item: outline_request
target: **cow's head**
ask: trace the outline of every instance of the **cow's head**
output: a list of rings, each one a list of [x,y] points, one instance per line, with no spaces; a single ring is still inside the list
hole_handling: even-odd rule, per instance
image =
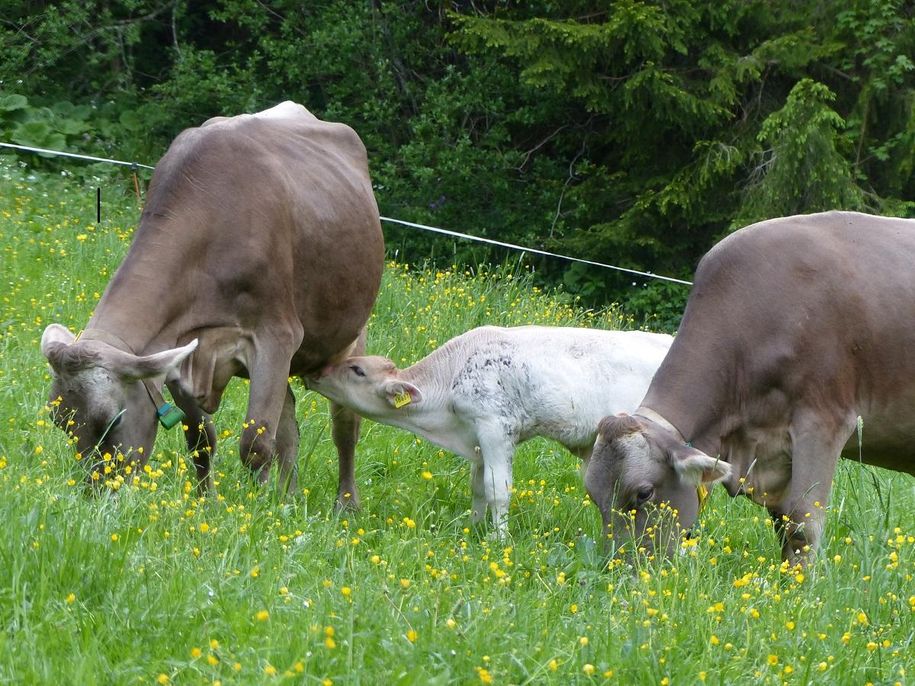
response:
[[[87,479],[91,482],[105,479],[106,465],[116,470],[119,461],[128,460],[143,464],[151,449],[157,429],[156,407],[141,380],[163,378],[176,371],[180,364],[197,346],[196,339],[185,346],[147,356],[138,356],[98,340],[77,340],[67,328],[54,323],[45,329],[41,341],[41,350],[51,366],[53,379],[49,399],[55,423],[75,440],[77,451],[88,468]]]
[[[399,371],[390,359],[380,356],[353,356],[340,363],[326,367],[319,376],[308,378],[307,383],[310,388],[363,416],[372,417],[389,417],[393,413],[422,401],[422,394],[416,386],[399,378]]]
[[[681,530],[687,530],[694,524],[699,508],[698,488],[718,482],[730,475],[730,465],[686,444],[672,431],[651,420],[639,416],[623,414],[604,418],[600,423],[596,441],[585,477],[586,490],[601,512],[605,534],[611,534],[617,550],[631,544],[648,552],[673,554]]]

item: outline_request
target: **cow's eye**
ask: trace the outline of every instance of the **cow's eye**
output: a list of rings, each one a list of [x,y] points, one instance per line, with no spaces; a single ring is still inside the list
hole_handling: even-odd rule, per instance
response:
[[[119,426],[121,422],[124,412],[120,412],[110,423],[109,431]]]
[[[356,375],[357,376],[362,377],[366,377],[365,373],[363,369],[357,365],[350,365],[350,367],[349,367]]]
[[[636,506],[641,505],[651,499],[654,494],[654,489],[651,485],[641,487],[636,493]]]

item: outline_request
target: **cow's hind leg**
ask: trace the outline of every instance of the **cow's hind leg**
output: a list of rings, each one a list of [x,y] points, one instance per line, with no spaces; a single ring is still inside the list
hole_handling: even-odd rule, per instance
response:
[[[355,477],[355,449],[360,435],[361,417],[343,406],[330,402],[332,434],[338,457],[338,490],[335,507],[338,511],[347,510],[354,511],[360,509],[360,499]],[[363,355],[366,347],[367,329],[363,327],[354,345],[348,353],[350,355]]]
[[[277,488],[281,494],[294,493],[297,488],[297,461],[300,436],[295,414],[295,397],[290,386],[287,385],[285,400],[278,425],[276,437],[276,451],[279,467]]]
[[[795,418],[791,427],[792,450],[791,478],[786,490],[786,494],[779,506],[770,510],[782,543],[782,558],[793,564],[805,564],[814,558],[819,547],[825,521],[826,509],[837,463],[841,450],[855,426],[855,418],[833,421],[811,412]]]
[[[338,456],[338,468],[339,472],[338,489],[336,504],[337,510],[359,510],[360,500],[355,478],[355,449],[360,433],[361,418],[349,409],[335,403],[331,402],[332,433]]]
[[[214,487],[211,465],[216,450],[216,433],[211,417],[200,409],[196,401],[177,384],[170,384],[169,389],[175,402],[187,416],[184,423],[187,427],[185,438],[188,449],[195,466],[198,495],[203,496]]]

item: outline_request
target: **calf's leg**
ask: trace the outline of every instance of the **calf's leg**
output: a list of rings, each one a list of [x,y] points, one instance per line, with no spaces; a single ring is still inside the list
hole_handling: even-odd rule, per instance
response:
[[[508,534],[508,514],[512,483],[512,462],[515,444],[500,426],[480,427],[477,432],[481,457],[481,477],[485,502],[490,510],[496,535],[502,539]]]
[[[487,503],[485,494],[484,479],[484,466],[479,447],[477,445],[475,457],[470,461],[470,480],[472,497],[471,520],[474,525],[484,520],[487,510]]]
[[[581,460],[579,470],[583,484],[585,479],[590,461],[593,448],[593,444],[585,446],[569,447],[568,449]]]

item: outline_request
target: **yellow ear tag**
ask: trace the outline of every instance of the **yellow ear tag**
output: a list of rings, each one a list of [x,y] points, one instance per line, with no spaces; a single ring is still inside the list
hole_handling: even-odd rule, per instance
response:
[[[698,509],[698,513],[701,513],[705,506],[709,496],[709,492],[705,485],[701,484],[697,487],[697,493],[699,504]]]
[[[394,404],[395,408],[399,409],[411,403],[412,401],[412,397],[408,392],[404,391],[404,392],[399,393],[394,396]]]

